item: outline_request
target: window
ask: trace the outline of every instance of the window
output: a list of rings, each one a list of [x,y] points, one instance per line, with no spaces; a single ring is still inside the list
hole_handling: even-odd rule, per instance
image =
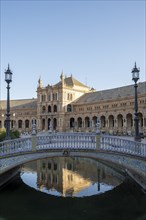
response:
[[[68,93],[67,96],[67,100],[68,100],[72,101],[73,97],[74,96],[70,93]]]
[[[46,101],[46,95],[42,95],[42,102]]]
[[[22,129],[22,120],[18,120],[18,128],[21,129]]]
[[[54,112],[57,112],[57,105],[54,105]]]
[[[57,93],[53,93],[53,100],[57,100],[58,96],[57,98]]]
[[[46,107],[44,106],[42,106],[42,113],[45,113],[46,109]]]
[[[72,110],[71,104],[68,104],[67,107],[67,112],[71,112]]]
[[[51,106],[49,104],[48,108],[48,112],[51,112]]]
[[[29,128],[29,120],[26,120],[25,123],[25,128]]]
[[[92,107],[87,107],[88,112],[90,110],[92,110]]]

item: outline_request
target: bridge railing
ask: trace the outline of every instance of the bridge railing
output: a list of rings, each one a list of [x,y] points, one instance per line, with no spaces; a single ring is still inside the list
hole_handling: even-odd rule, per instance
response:
[[[146,144],[139,142],[132,141],[124,139],[117,137],[106,135],[102,135],[100,138],[100,143],[98,142],[97,137],[95,133],[54,133],[56,134],[51,134],[36,136],[29,137],[27,138],[23,138],[12,140],[1,142],[0,143],[0,156],[12,155],[17,154],[35,151],[46,150],[63,150],[67,149],[76,150],[94,150],[98,149],[111,151],[120,152],[127,154],[136,155],[143,157],[146,157]]]
[[[95,134],[89,133],[90,134],[78,133],[62,133],[64,134],[56,133],[58,134],[53,134],[45,136],[38,136],[37,139],[37,150],[44,149],[79,149],[77,150],[86,149],[95,150],[96,148],[96,138]]]
[[[30,151],[32,148],[32,141],[30,137],[28,138],[23,138],[11,140],[0,142],[0,156],[6,155],[19,153],[22,152]]]
[[[117,137],[115,137],[107,135],[102,135],[100,139],[100,149],[105,150],[115,151],[124,153],[138,156],[145,157],[146,157],[146,144],[144,143],[139,142],[130,140],[124,139]]]
[[[58,133],[54,134],[50,134],[38,136],[34,136],[26,138],[23,138],[12,140],[0,142],[0,154],[1,158],[3,156],[17,154],[34,151],[45,150],[59,150],[70,149],[83,150],[81,149],[88,150],[95,150],[96,148],[96,136],[95,134],[73,133],[74,134],[66,133]]]

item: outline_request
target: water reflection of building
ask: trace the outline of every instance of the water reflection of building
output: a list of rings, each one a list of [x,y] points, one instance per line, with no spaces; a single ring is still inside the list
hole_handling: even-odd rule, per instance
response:
[[[39,189],[41,189],[46,188],[46,189],[51,191],[55,190],[62,194],[64,196],[72,196],[83,190],[87,188],[91,185],[95,183],[99,183],[97,185],[97,191],[100,191],[100,184],[105,184],[115,186],[119,185],[120,182],[122,182],[122,176],[113,170],[106,166],[96,161],[90,159],[76,158],[63,157],[61,158],[49,158],[37,161],[37,185]]]

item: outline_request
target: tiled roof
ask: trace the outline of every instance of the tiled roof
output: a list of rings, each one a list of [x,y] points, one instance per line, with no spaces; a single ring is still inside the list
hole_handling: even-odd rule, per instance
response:
[[[71,76],[69,77],[64,78],[64,82],[67,86],[71,87],[76,86],[84,87],[85,88],[89,88],[89,87],[80,82]],[[61,80],[59,83],[55,84],[55,86],[57,86],[61,84]]]
[[[37,107],[37,99],[23,99],[21,100],[12,100],[10,101],[10,105],[11,109],[31,109],[29,108],[33,109],[36,109]],[[7,102],[6,100],[2,100],[1,102],[0,100],[0,109],[3,110],[1,109],[6,109]]]
[[[134,86],[132,85],[127,85],[129,86],[120,87],[112,89],[100,91],[87,93],[83,95],[75,101],[74,102],[75,104],[88,103],[92,103],[97,102],[102,100],[106,100],[115,99],[134,96]],[[146,94],[146,82],[141,82],[143,83],[138,83],[138,94]]]

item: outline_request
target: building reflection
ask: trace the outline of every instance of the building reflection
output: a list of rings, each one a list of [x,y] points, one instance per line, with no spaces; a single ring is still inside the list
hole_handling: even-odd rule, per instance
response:
[[[44,188],[48,191],[52,192],[55,191],[59,192],[62,196],[66,197],[67,196],[74,196],[80,192],[87,189],[91,186],[95,184],[96,184],[97,190],[100,194],[101,188],[101,186],[106,185],[113,187],[111,188],[115,187],[120,184],[123,180],[123,176],[112,169],[104,165],[97,161],[91,159],[79,158],[63,157],[59,157],[61,158],[48,158],[40,160],[37,161],[37,186],[39,190],[43,190]]]

